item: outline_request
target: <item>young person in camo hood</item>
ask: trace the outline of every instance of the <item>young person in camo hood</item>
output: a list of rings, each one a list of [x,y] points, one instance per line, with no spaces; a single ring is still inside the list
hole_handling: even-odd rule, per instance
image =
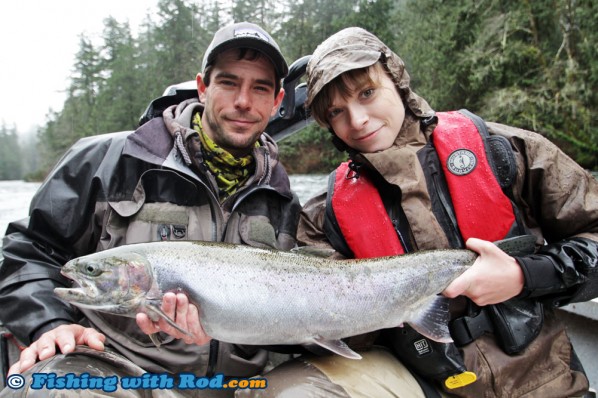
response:
[[[318,357],[304,356],[267,375],[270,391],[326,392],[327,396],[419,397],[424,396],[512,397],[519,396],[558,397],[583,395],[588,389],[588,381],[560,321],[555,316],[553,309],[569,303],[590,300],[598,295],[598,182],[553,144],[537,133],[485,121],[469,112],[435,112],[426,101],[412,91],[404,62],[374,35],[360,28],[349,28],[336,33],[317,47],[308,65],[308,106],[317,122],[330,130],[337,147],[348,152],[350,159],[331,174],[327,191],[309,200],[304,207],[298,230],[299,244],[335,248],[338,257],[354,258],[393,255],[428,249],[468,248],[480,254],[474,265],[447,287],[443,294],[450,299],[452,344],[432,342],[407,325],[345,340],[351,348],[359,350],[364,359],[355,361],[337,356]],[[508,255],[491,242],[530,234],[537,249]]]

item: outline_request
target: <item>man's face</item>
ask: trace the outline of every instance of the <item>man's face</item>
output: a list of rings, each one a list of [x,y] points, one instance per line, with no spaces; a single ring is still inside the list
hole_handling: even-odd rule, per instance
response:
[[[374,84],[367,83],[359,87],[349,87],[351,93],[346,99],[338,92],[333,94],[332,102],[326,114],[326,119],[336,135],[347,145],[363,153],[370,153],[380,151],[389,148],[395,140],[402,126],[405,116],[405,108],[395,86],[390,78],[381,67],[369,68],[370,77]]]
[[[275,95],[276,78],[273,65],[264,55],[254,60],[238,59],[238,50],[233,49],[225,51],[218,55],[210,73],[209,86],[205,85],[202,75],[198,74],[197,82],[200,99],[205,105],[202,122],[205,133],[218,145],[237,157],[243,156],[250,153],[255,143],[266,127],[271,116],[275,114],[284,96],[284,90]]]

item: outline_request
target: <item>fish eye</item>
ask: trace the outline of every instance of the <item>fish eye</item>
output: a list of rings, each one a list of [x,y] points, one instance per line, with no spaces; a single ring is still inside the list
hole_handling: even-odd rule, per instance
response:
[[[90,276],[94,277],[99,276],[103,272],[101,268],[96,264],[92,263],[88,263],[86,264],[85,264],[82,270],[84,273]]]

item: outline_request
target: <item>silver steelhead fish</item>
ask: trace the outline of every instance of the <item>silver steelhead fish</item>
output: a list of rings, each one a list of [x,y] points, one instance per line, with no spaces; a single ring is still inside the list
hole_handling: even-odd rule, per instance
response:
[[[448,299],[438,295],[453,280],[474,263],[477,255],[470,250],[445,250],[423,251],[400,256],[355,260],[335,260],[289,252],[275,251],[230,244],[188,241],[184,242],[157,242],[127,245],[71,260],[62,269],[62,274],[78,283],[78,288],[55,288],[56,295],[73,305],[98,311],[132,317],[139,312],[146,312],[154,321],[165,316],[160,309],[163,293],[170,291],[184,291],[192,302],[200,306],[200,321],[207,335],[215,339],[231,343],[257,345],[302,344],[317,344],[348,358],[361,358],[358,354],[349,349],[340,339],[376,330],[398,326],[406,322],[422,334],[436,341],[451,342],[448,327]]]

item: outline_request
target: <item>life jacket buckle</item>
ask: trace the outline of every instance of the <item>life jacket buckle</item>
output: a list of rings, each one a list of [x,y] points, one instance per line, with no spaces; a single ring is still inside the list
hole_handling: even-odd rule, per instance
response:
[[[360,169],[363,165],[354,161],[350,161],[348,165],[348,168],[347,173],[345,178],[348,179],[358,179],[360,176]]]
[[[465,316],[452,320],[449,326],[451,336],[457,346],[461,347],[470,343],[486,333],[492,333],[494,330],[492,323],[485,309],[481,308],[479,314],[472,316]]]

